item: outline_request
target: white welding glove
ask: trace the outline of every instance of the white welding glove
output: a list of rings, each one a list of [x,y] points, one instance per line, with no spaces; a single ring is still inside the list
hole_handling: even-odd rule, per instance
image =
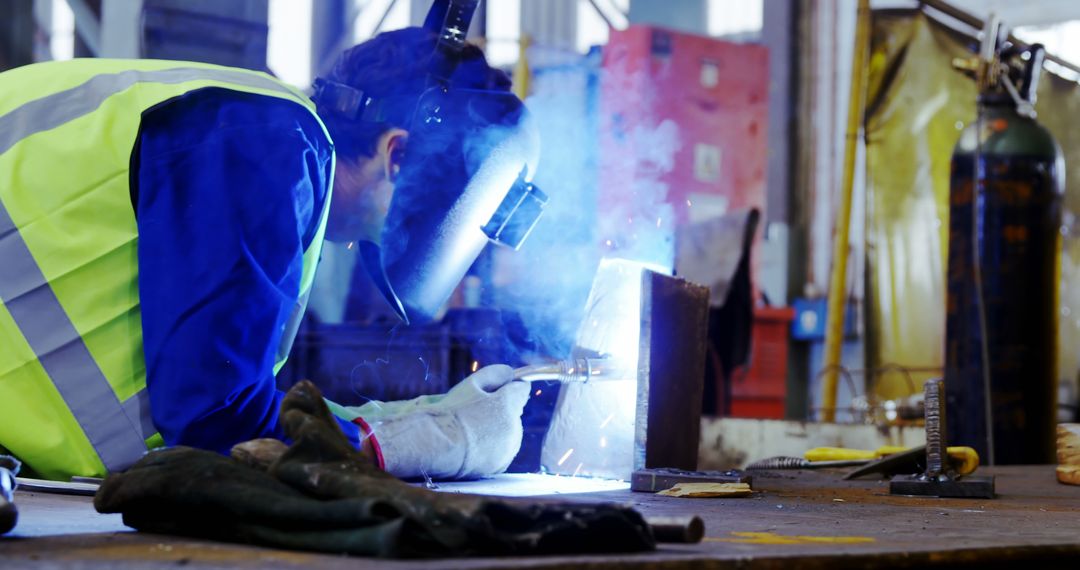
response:
[[[444,395],[425,396],[403,402],[370,402],[358,408],[351,408],[370,428],[376,450],[386,471],[398,477],[410,478],[427,476],[438,479],[468,479],[496,474],[505,470],[519,450],[522,437],[521,415],[529,396],[530,384],[513,381],[513,369],[505,365],[493,365],[484,368],[466,378]]]

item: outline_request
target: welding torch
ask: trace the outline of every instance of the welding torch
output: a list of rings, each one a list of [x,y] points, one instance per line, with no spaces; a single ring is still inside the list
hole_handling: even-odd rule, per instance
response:
[[[628,380],[636,377],[636,373],[628,366],[615,359],[603,357],[599,358],[577,358],[521,367],[514,370],[514,380],[529,382],[542,381],[551,381],[563,383],[587,383],[593,381]]]

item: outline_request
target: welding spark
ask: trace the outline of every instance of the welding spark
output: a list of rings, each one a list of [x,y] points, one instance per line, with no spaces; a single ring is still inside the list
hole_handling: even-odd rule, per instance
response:
[[[536,396],[540,396],[542,392],[542,390],[538,389],[535,393],[534,395]]]
[[[479,362],[474,360],[471,367],[471,371],[475,373],[478,370]]]
[[[606,448],[607,444],[607,440],[606,436],[602,436],[600,439],[600,447],[605,448]]]
[[[611,422],[614,417],[615,413],[611,413],[600,425],[600,429],[604,428]]]
[[[380,373],[377,364],[386,364],[386,362],[381,362],[377,360],[374,364],[365,360],[353,367],[349,373],[349,387],[355,395],[366,401],[373,401],[372,399],[358,391],[356,386],[361,382],[357,377],[366,376],[370,376],[379,377]]]
[[[613,245],[613,244],[612,240],[609,239],[605,241],[606,246],[608,247],[612,247]]]
[[[692,207],[692,203],[690,199],[688,199],[687,198],[686,203],[688,207]]]
[[[656,226],[657,228],[661,228],[662,222],[662,218],[659,218],[659,216],[656,222]]]
[[[572,475],[572,477],[577,477],[579,473],[583,466],[583,463],[579,463],[577,467],[575,469]]]
[[[354,244],[354,242],[349,241],[346,247],[346,248],[351,250],[353,248]]]
[[[417,358],[424,367],[424,374],[423,381],[426,382],[429,380],[429,376],[430,368],[428,364],[422,356]]]
[[[558,466],[561,466],[570,457],[573,452],[573,448],[569,448],[566,452],[560,459],[557,463]]]

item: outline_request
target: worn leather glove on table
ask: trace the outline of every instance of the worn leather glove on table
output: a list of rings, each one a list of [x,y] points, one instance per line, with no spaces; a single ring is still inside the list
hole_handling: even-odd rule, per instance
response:
[[[338,409],[338,414],[345,413],[369,433],[381,467],[393,475],[404,478],[467,479],[492,475],[505,471],[519,450],[522,437],[521,415],[529,396],[530,384],[513,381],[513,369],[505,365],[491,365],[483,368],[465,379],[444,395],[426,396],[402,402],[370,402],[362,406]]]

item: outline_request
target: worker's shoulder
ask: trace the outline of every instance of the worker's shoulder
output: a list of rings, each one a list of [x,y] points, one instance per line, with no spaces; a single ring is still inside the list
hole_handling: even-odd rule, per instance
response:
[[[333,148],[319,119],[308,107],[293,99],[236,90],[220,87],[208,87],[188,92],[163,102],[148,110],[143,117],[143,131],[150,129],[165,130],[175,137],[201,139],[210,131],[221,133],[226,131],[249,133],[253,136],[269,136],[275,133],[295,134],[297,141],[308,146]]]

